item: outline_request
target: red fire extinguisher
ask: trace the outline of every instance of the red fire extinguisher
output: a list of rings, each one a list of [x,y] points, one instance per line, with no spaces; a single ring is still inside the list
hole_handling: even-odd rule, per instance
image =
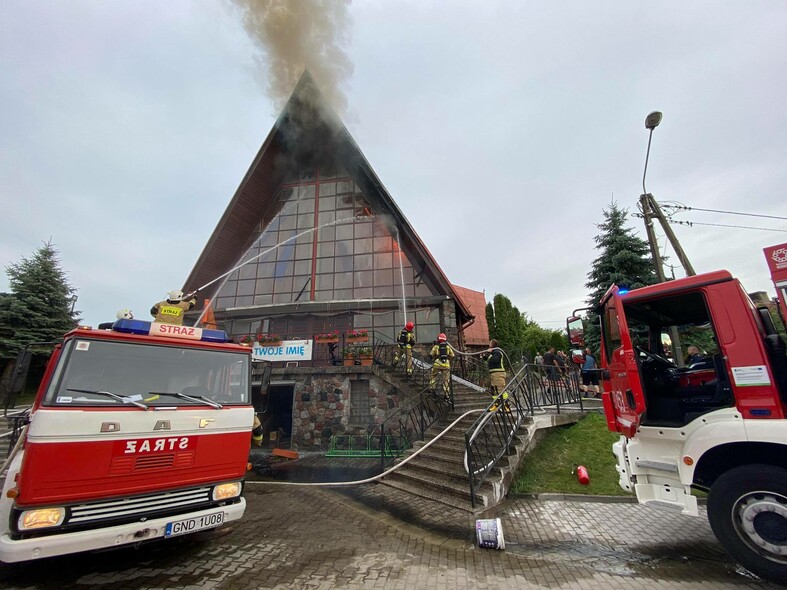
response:
[[[587,468],[583,465],[579,465],[576,469],[577,476],[578,480],[581,485],[588,485],[590,480],[589,481],[589,476]]]

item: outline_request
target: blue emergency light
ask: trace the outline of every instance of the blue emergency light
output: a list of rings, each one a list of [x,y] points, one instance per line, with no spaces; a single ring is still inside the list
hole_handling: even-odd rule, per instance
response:
[[[155,323],[142,320],[130,319],[119,319],[113,324],[112,329],[117,332],[141,335],[151,335],[196,340],[219,343],[229,342],[229,338],[226,332],[222,330],[215,330]]]

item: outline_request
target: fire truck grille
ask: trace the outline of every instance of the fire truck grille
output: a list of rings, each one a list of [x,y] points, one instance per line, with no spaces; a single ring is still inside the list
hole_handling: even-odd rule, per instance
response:
[[[114,457],[110,466],[110,475],[124,475],[136,472],[153,470],[157,469],[180,468],[187,468],[192,466],[194,461],[195,456],[195,452],[182,452],[178,453],[160,454],[147,456],[133,457],[134,456]]]
[[[98,522],[107,520],[128,519],[140,515],[152,515],[159,512],[176,513],[193,506],[203,504],[208,505],[211,501],[211,487],[202,487],[188,490],[170,492],[152,495],[76,505],[70,508],[67,524],[71,525]]]

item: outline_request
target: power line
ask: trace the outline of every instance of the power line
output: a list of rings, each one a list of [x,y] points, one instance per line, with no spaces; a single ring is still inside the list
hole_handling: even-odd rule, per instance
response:
[[[670,222],[691,227],[695,225],[711,226],[744,229],[748,229],[765,231],[780,232],[787,232],[787,229],[781,229],[746,226],[723,224],[696,222],[685,221],[681,220],[670,219]]]
[[[677,203],[675,204],[662,204],[662,207],[682,210],[711,212],[736,215],[783,220],[787,220],[787,217],[761,214],[756,214],[723,210],[709,209],[687,206]],[[783,231],[781,230],[772,230],[775,231]],[[736,226],[728,226],[732,228]]]

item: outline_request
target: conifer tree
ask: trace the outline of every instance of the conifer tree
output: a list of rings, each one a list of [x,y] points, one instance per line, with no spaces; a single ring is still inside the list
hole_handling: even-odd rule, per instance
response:
[[[590,292],[587,302],[591,307],[597,305],[601,298],[612,284],[625,285],[632,289],[656,283],[656,275],[648,243],[634,234],[633,228],[625,227],[628,211],[620,208],[614,202],[603,211],[604,222],[597,224],[600,232],[594,239],[600,254],[593,262],[586,285]],[[597,351],[600,339],[597,315],[590,313],[585,328],[585,340],[592,350]]]
[[[45,243],[30,259],[24,258],[19,262],[6,267],[11,292],[0,297],[0,327],[4,328],[0,334],[0,359],[15,358],[20,350],[26,345],[34,342],[46,342],[56,340],[75,327],[79,318],[78,312],[72,312],[73,296],[75,292],[61,267],[57,252],[51,243]]]

